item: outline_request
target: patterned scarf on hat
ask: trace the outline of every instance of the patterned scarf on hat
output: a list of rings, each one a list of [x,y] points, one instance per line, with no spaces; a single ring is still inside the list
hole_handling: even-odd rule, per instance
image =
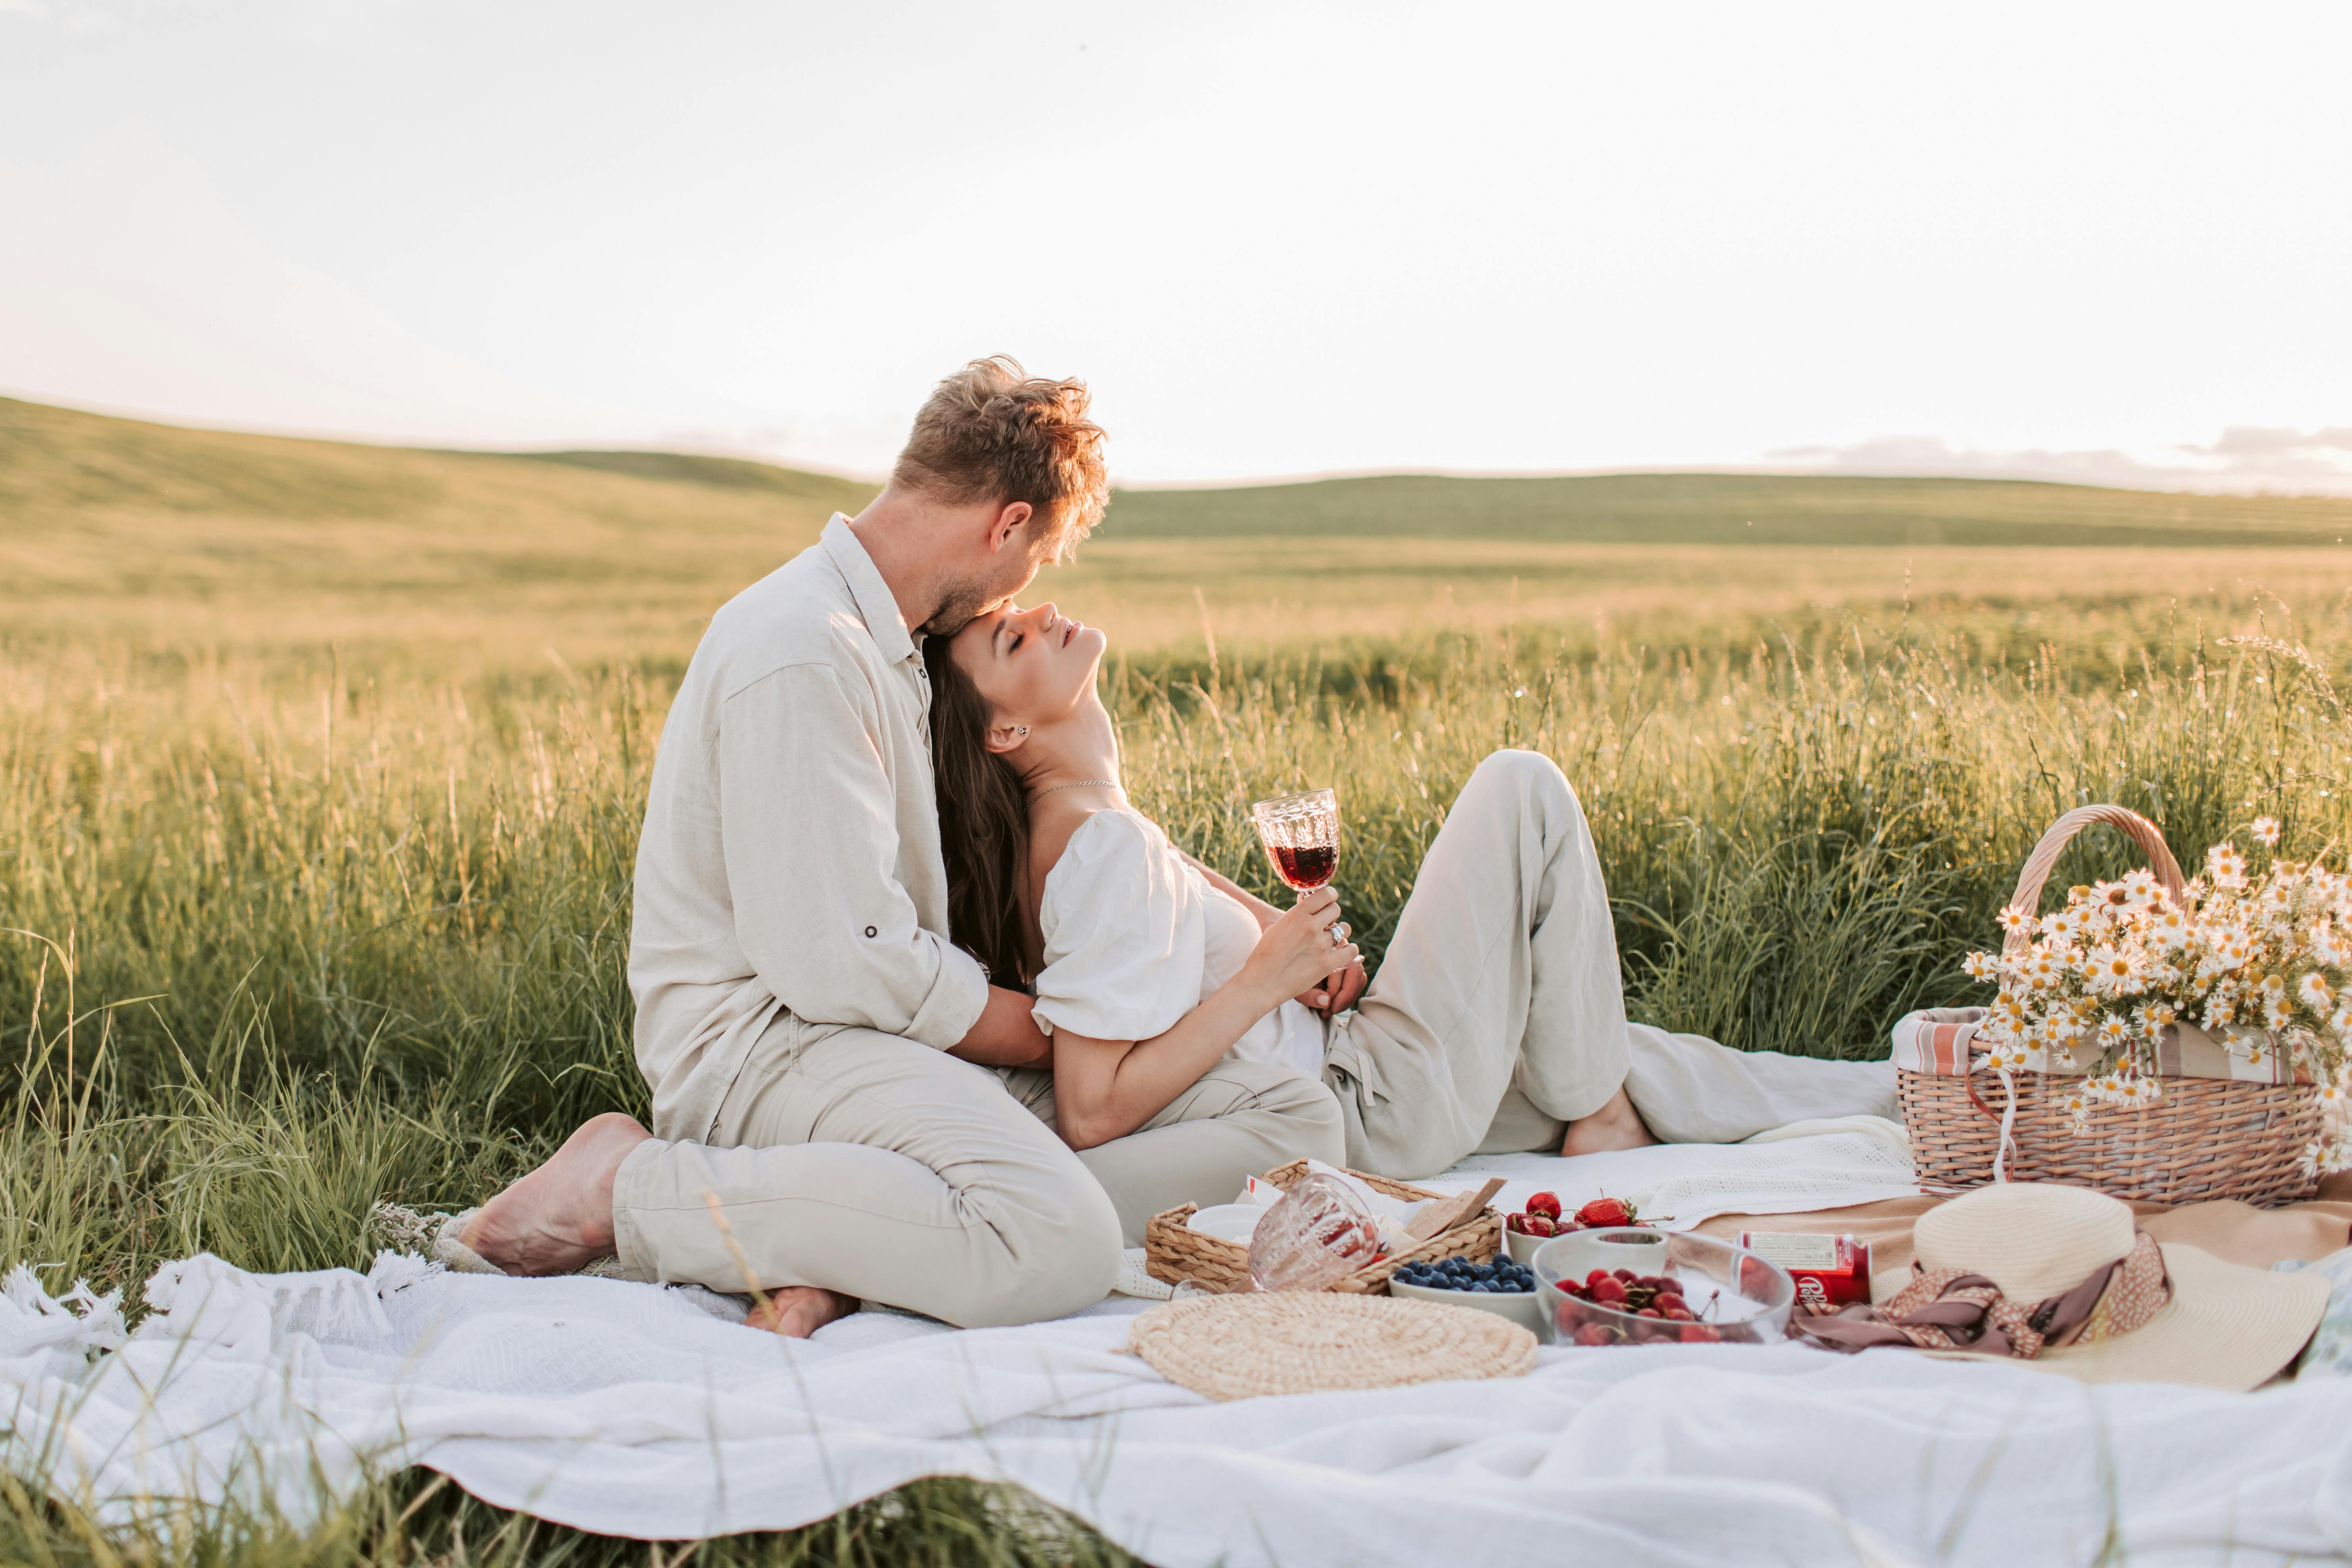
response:
[[[2169,1300],[2169,1282],[2157,1242],[2143,1230],[2126,1257],[2098,1268],[2073,1289],[2030,1305],[2011,1301],[1989,1278],[1959,1268],[1927,1270],[1914,1263],[1915,1278],[1886,1301],[1874,1307],[1857,1303],[1832,1316],[1798,1319],[1795,1327],[1829,1348],[1850,1352],[1886,1345],[1975,1352],[2032,1360],[2052,1347],[2090,1344],[2144,1327]]]

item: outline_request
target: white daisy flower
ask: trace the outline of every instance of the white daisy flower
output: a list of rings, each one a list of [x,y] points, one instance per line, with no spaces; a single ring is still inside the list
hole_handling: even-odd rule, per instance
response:
[[[2257,817],[2252,825],[2252,830],[2255,837],[2266,847],[2273,847],[2278,843],[2280,836],[2280,825],[2277,819],[2267,816]]]
[[[2086,976],[2094,989],[2103,994],[2129,994],[2142,988],[2137,967],[2127,954],[2115,948],[2102,945],[2091,953],[2085,963]]]

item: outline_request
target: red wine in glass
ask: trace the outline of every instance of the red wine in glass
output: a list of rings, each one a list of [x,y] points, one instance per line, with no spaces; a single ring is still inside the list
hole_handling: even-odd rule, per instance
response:
[[[1263,846],[1279,878],[1293,889],[1302,892],[1326,885],[1336,873],[1339,816],[1335,793],[1328,788],[1255,802],[1251,812]]]
[[[1302,891],[1319,887],[1329,881],[1335,871],[1337,859],[1336,847],[1324,845],[1304,846],[1268,846],[1278,876],[1292,889]]]

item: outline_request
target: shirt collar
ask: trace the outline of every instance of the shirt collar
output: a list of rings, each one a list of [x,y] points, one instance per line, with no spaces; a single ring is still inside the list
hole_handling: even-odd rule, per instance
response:
[[[835,512],[822,534],[822,542],[844,577],[861,615],[879,651],[892,663],[913,657],[917,649],[892,593],[844,514]]]

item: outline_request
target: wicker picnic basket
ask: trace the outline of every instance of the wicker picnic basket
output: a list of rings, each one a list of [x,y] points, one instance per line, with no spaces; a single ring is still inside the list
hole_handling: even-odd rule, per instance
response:
[[[1960,1064],[1943,1071],[1898,1070],[1898,1093],[1919,1179],[1929,1185],[1961,1188],[1989,1184],[2003,1152],[2002,1114],[2014,1105],[2002,1180],[2085,1185],[2120,1198],[2175,1204],[2226,1198],[2273,1206],[2309,1196],[2313,1183],[2300,1169],[2305,1150],[2320,1127],[2317,1091],[2313,1085],[2167,1076],[2162,1099],[2145,1107],[2100,1106],[2091,1113],[2089,1131],[2077,1134],[2067,1109],[2069,1079],[2030,1070],[2013,1072],[2008,1089],[1980,1068],[1969,1068],[1963,1037]],[[2185,885],[2181,870],[2156,826],[2126,807],[2095,804],[2069,812],[2052,826],[2027,858],[2010,907],[2032,915],[2059,854],[2082,828],[2102,823],[2119,828],[2142,850],[2166,891],[2179,898]],[[2021,930],[2007,938],[2011,952],[2031,942]]]
[[[1247,1247],[1188,1228],[1186,1222],[1198,1205],[1189,1203],[1152,1216],[1146,1225],[1146,1269],[1152,1278],[1172,1285],[1189,1280],[1205,1289],[1223,1293],[1247,1285]],[[1481,1260],[1496,1253],[1501,1244],[1502,1216],[1489,1205],[1475,1218],[1346,1277],[1328,1289],[1349,1294],[1386,1294],[1391,1275],[1408,1262],[1461,1256]],[[1385,1195],[1409,1201],[1430,1200],[1445,1194],[1351,1169],[1348,1173]],[[1265,1179],[1285,1191],[1307,1173],[1309,1165],[1303,1158],[1266,1173]]]

